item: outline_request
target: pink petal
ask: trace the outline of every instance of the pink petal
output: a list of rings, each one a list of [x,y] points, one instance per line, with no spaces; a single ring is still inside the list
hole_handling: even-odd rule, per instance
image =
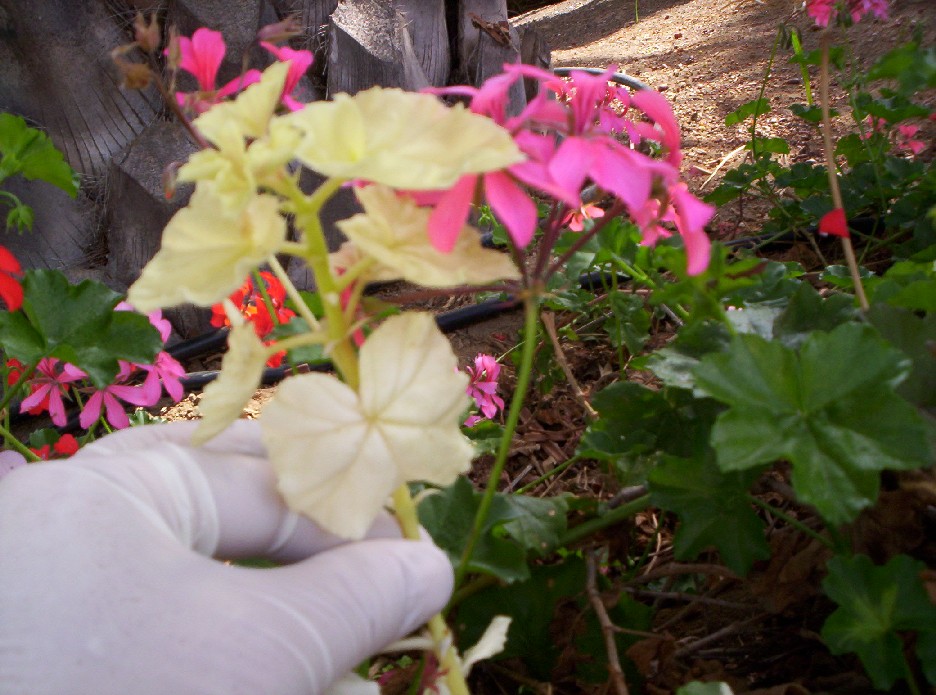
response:
[[[621,146],[611,146],[605,141],[605,147],[600,150],[596,149],[590,175],[597,185],[613,194],[625,203],[630,211],[642,209],[650,195],[652,180],[652,174],[658,171],[651,160]]]
[[[215,95],[218,100],[238,92],[250,85],[256,83],[261,79],[262,75],[258,70],[252,69],[233,79],[220,88]]]
[[[710,260],[711,241],[703,228],[711,218],[715,211],[714,207],[701,201],[690,193],[684,183],[680,183],[670,191],[676,212],[676,224],[684,243],[687,256],[687,274],[692,275],[698,275],[706,269]]]
[[[40,386],[28,396],[21,401],[20,408],[20,412],[24,413],[39,405],[52,390],[52,385],[48,383],[45,383]]]
[[[221,33],[205,28],[199,28],[189,40],[183,37],[179,39],[180,50],[182,55],[180,67],[193,75],[198,83],[201,91],[214,91],[218,70],[223,60],[226,48]]]
[[[678,124],[671,106],[667,99],[657,92],[652,90],[639,90],[632,95],[632,103],[646,114],[662,129],[663,137],[662,141],[668,152],[667,161],[678,167],[681,160],[680,139],[680,133]]]
[[[485,194],[490,205],[500,221],[504,224],[514,243],[520,248],[525,248],[532,239],[535,233],[537,222],[537,208],[523,189],[508,175],[501,172],[495,172],[484,175]]]
[[[439,252],[448,253],[454,248],[457,238],[465,224],[469,214],[471,204],[474,198],[478,177],[474,175],[465,175],[454,186],[444,193],[430,216],[428,224],[428,233],[432,244]]]
[[[563,140],[556,152],[547,165],[550,176],[559,186],[567,191],[569,195],[565,200],[574,199],[578,200],[585,180],[594,160],[593,153],[595,149],[593,142],[586,139],[572,136]]]
[[[88,429],[99,419],[104,397],[104,392],[99,390],[90,396],[80,414],[79,423],[83,429]]]
[[[123,407],[115,397],[106,391],[104,392],[104,402],[106,410],[106,416],[109,423],[117,429],[123,429],[129,426],[129,419]]]

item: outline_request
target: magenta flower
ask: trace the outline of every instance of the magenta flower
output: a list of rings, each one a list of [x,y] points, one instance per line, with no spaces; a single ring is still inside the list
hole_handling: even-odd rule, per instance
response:
[[[291,111],[298,111],[305,105],[295,99],[291,95],[299,80],[313,63],[313,55],[310,51],[302,50],[295,50],[287,46],[280,47],[264,41],[260,45],[274,55],[279,61],[288,63],[289,66],[281,99],[284,105]]]
[[[816,22],[817,26],[825,28],[837,17],[840,5],[844,5],[849,13],[853,22],[857,23],[869,12],[879,19],[887,21],[889,14],[888,0],[846,0],[842,2],[838,0],[806,0],[806,7],[808,15]]]
[[[156,396],[154,402],[158,401],[162,390],[160,383],[167,393],[176,403],[183,398],[184,388],[180,379],[185,376],[185,368],[167,352],[163,351],[157,355],[154,365],[135,365],[148,373],[142,387],[151,398],[155,389]]]
[[[410,192],[420,205],[435,205],[428,224],[430,240],[442,253],[450,250],[465,224],[472,204],[486,201],[505,227],[516,247],[523,248],[534,238],[538,213],[524,186],[540,191],[565,205],[564,218],[578,224],[583,206],[580,191],[590,182],[618,198],[643,231],[645,244],[671,234],[659,223],[672,222],[685,241],[690,275],[701,273],[708,265],[710,245],[703,229],[715,210],[692,196],[679,181],[678,167],[681,161],[680,130],[669,102],[658,93],[646,89],[633,94],[608,83],[615,66],[598,75],[575,71],[567,81],[551,73],[528,65],[507,64],[503,73],[486,81],[480,88],[460,87],[428,90],[437,93],[470,97],[472,112],[487,116],[512,133],[515,143],[528,158],[501,171],[463,178],[447,191]],[[522,77],[541,82],[538,94],[517,117],[506,116],[510,87]],[[632,147],[646,138],[662,145],[664,159],[653,159]],[[617,135],[626,133],[629,143],[621,142]]]
[[[476,357],[473,365],[469,365],[466,369],[470,379],[467,389],[468,395],[474,399],[476,405],[484,418],[491,419],[496,416],[497,412],[504,409],[504,401],[496,394],[498,386],[497,382],[499,377],[500,366],[492,355],[480,353]],[[472,426],[481,420],[482,416],[472,415],[465,422],[465,426]]]
[[[200,28],[194,32],[191,38],[183,37],[178,38],[181,58],[179,67],[194,76],[200,91],[191,93],[178,92],[175,97],[181,107],[190,106],[198,113],[202,113],[226,97],[239,91],[249,85],[259,81],[261,74],[258,70],[250,70],[227,83],[219,89],[216,87],[217,74],[226,52],[226,47],[221,33],[205,28]]]
[[[583,205],[582,207],[569,212],[563,222],[571,231],[580,232],[584,230],[586,222],[604,216],[605,212],[602,208],[592,205]]]
[[[168,319],[164,318],[161,310],[157,309],[147,315],[149,321],[154,328],[156,328],[163,343],[167,341],[171,333],[172,327]],[[114,307],[114,311],[137,311],[128,301],[122,301]]]
[[[22,413],[38,408],[40,412],[47,409],[53,422],[57,426],[65,426],[67,419],[63,400],[63,396],[68,394],[70,384],[86,377],[85,373],[73,366],[51,357],[47,357],[40,360],[36,368],[35,376],[28,382],[32,390],[30,395],[23,400],[20,407]]]
[[[927,145],[924,141],[912,139],[919,130],[919,126],[913,125],[896,125],[897,137],[897,147],[902,150],[909,151],[914,157],[926,149]]]
[[[81,428],[88,429],[101,417],[102,408],[105,412],[107,421],[118,430],[129,426],[129,419],[120,400],[136,406],[148,407],[154,405],[159,399],[161,391],[158,381],[138,386],[132,386],[124,384],[134,370],[134,366],[126,362],[120,362],[121,368],[114,383],[102,389],[95,390],[86,402],[79,418]]]

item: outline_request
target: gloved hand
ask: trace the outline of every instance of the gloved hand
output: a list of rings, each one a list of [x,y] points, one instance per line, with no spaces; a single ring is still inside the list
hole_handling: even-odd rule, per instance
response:
[[[86,447],[71,459],[22,467],[0,481],[0,694],[57,695],[206,695],[320,693],[370,655],[419,626],[446,603],[452,587],[452,569],[445,555],[429,542],[403,540],[389,515],[378,520],[365,541],[345,543],[286,510],[275,489],[256,424],[242,420],[200,450],[187,445],[195,423],[150,426],[121,431]],[[265,557],[293,564],[273,569],[253,569],[225,564],[211,558]]]

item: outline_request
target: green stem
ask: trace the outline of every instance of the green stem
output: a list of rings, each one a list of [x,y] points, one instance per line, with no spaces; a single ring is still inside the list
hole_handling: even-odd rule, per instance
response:
[[[451,633],[440,612],[428,620],[428,626],[442,670],[445,674],[445,681],[452,695],[470,695],[461,668],[461,664],[454,646]],[[393,493],[394,513],[405,538],[416,540],[421,540],[421,534],[417,510],[407,484],[403,483]]]
[[[539,296],[532,292],[524,301],[525,315],[523,331],[523,345],[515,390],[513,394],[507,419],[494,464],[491,470],[486,487],[473,522],[473,526],[455,573],[455,587],[458,588],[464,580],[475,547],[481,535],[496,492],[499,480],[508,458],[510,447],[519,419],[520,413],[531,377],[538,330],[539,314]]]
[[[761,83],[757,99],[758,103],[764,96],[778,49],[780,45],[783,30],[781,26],[777,31],[765,71],[764,77]],[[760,113],[756,108],[753,116],[750,130],[751,140],[751,154],[752,160],[756,160],[757,153],[756,144],[756,130],[757,120]]]
[[[808,68],[805,62],[800,62],[800,69],[804,84],[807,106],[813,106],[813,99]],[[794,51],[794,55],[799,58],[803,58],[803,51],[798,30],[793,29],[791,33],[791,43]]]
[[[31,378],[39,362],[26,366],[13,386],[7,389],[0,400],[0,411],[5,411],[13,398],[19,391],[22,386]]]
[[[0,425],[0,436],[3,437],[6,444],[20,453],[30,462],[35,462],[43,460],[33,452],[29,447],[24,444],[4,426]]]
[[[556,547],[565,547],[599,531],[619,523],[650,506],[650,495],[644,495],[636,499],[613,509],[602,515],[584,522],[568,530],[557,542]]]
[[[523,486],[513,493],[518,495],[523,494],[533,489],[550,478],[561,473],[578,460],[580,456],[576,455],[556,466],[551,470],[529,483]]]
[[[779,509],[755,496],[749,494],[748,499],[753,503],[767,511],[771,514],[781,519],[789,525],[795,528],[806,535],[820,542],[829,548],[835,550],[835,544],[829,539],[810,528],[800,521],[789,515]]]
[[[276,276],[280,281],[296,308],[297,313],[305,320],[310,330],[315,331],[320,330],[320,326],[317,320],[308,307],[289,277],[286,271],[275,257],[271,256],[267,261]]]

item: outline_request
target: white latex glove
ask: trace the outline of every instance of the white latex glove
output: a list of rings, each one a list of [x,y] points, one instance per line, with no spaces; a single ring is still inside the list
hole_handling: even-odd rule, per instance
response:
[[[196,450],[187,444],[194,422],[134,428],[101,439],[69,460],[23,466],[0,481],[0,694],[148,695],[320,693],[367,657],[421,625],[444,605],[452,589],[452,571],[447,557],[430,542],[402,540],[390,517],[379,519],[366,540],[346,544],[286,510],[276,491],[255,423],[240,421],[205,447]],[[224,564],[211,558],[265,557],[294,564],[274,569],[253,569]]]

